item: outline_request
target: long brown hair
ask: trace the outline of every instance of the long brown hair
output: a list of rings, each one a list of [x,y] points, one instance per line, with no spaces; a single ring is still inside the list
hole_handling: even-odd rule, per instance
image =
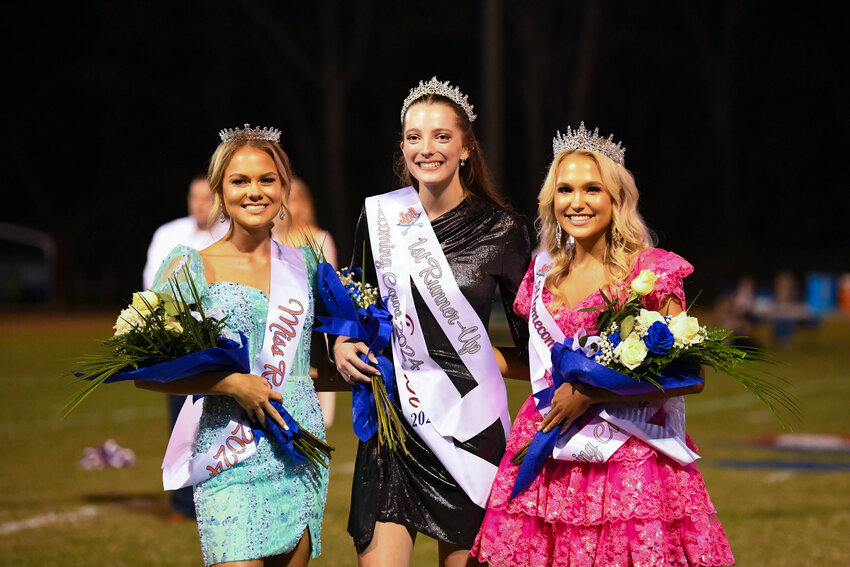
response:
[[[455,116],[456,122],[462,134],[463,146],[469,153],[466,163],[460,170],[459,178],[465,194],[474,196],[503,208],[507,208],[504,201],[494,188],[489,170],[484,159],[481,149],[466,113],[457,103],[446,97],[435,94],[426,94],[409,104],[408,109],[419,103],[432,104],[442,104],[451,108]],[[418,180],[412,175],[408,169],[403,153],[399,153],[394,165],[394,170],[397,177],[405,186],[411,185],[418,190]]]

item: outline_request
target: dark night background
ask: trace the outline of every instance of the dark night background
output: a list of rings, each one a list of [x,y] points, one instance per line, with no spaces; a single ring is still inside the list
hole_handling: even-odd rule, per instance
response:
[[[828,5],[730,2],[566,2],[481,0],[437,4],[361,2],[66,2],[49,9],[30,3],[7,9],[4,28],[5,187],[0,222],[49,232],[58,246],[56,301],[70,307],[118,308],[140,284],[146,248],[157,225],[185,214],[185,194],[192,175],[203,170],[218,141],[218,130],[247,123],[280,127],[283,147],[314,192],[320,224],[337,238],[343,259],[349,255],[353,225],[365,196],[398,187],[391,168],[400,137],[399,110],[410,88],[434,75],[462,88],[478,112],[476,130],[502,193],[521,211],[533,219],[538,189],[550,159],[554,132],[584,120],[627,146],[626,164],[637,178],[642,212],[665,248],[677,251],[696,265],[692,287],[705,289],[709,297],[747,271],[767,285],[779,269],[790,269],[801,279],[808,271],[850,272],[847,186],[841,163],[847,162],[847,25]],[[8,267],[27,265],[37,250],[0,239],[0,259]]]

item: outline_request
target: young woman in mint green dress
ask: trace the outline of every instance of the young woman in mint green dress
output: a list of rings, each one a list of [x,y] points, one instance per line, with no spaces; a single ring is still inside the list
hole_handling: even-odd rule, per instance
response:
[[[276,215],[285,216],[291,173],[288,157],[267,131],[247,127],[243,130],[231,131],[213,155],[208,173],[215,200],[214,213],[219,218],[231,217],[231,231],[219,241],[200,252],[183,246],[176,248],[163,263],[157,275],[154,291],[168,291],[168,278],[184,276],[186,267],[197,287],[205,310],[220,308],[227,317],[227,326],[246,335],[253,364],[263,347],[269,304],[272,252],[269,228]],[[328,480],[327,469],[304,462],[296,462],[272,440],[262,440],[253,455],[194,485],[194,496],[202,549],[206,565],[305,565],[320,553],[320,533]],[[306,320],[282,395],[270,387],[266,379],[253,374],[229,373],[205,373],[189,379],[163,384],[141,383],[137,386],[178,394],[205,394],[193,455],[205,454],[229,425],[234,411],[241,407],[252,422],[271,419],[282,425],[283,421],[269,401],[280,401],[303,427],[324,440],[323,418],[309,371],[310,329],[313,316],[312,296],[305,313]],[[301,249],[310,289],[314,289],[315,263],[307,249]],[[292,277],[304,277],[304,271],[293,271]]]

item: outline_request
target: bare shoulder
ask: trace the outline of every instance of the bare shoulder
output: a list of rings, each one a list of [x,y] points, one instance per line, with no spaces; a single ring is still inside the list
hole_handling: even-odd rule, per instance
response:
[[[221,241],[217,241],[208,247],[198,252],[203,262],[205,271],[209,282],[220,281],[218,276],[227,271],[227,266],[229,254]]]

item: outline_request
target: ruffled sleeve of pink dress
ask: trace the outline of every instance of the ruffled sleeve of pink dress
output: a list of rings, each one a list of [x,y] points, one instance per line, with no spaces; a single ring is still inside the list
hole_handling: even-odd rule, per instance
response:
[[[683,466],[633,436],[604,463],[571,461],[549,459],[538,477],[526,491],[509,500],[518,470],[509,460],[532,439],[542,418],[534,408],[534,399],[529,396],[516,417],[491,493],[484,521],[471,554],[494,567],[608,567],[725,566],[734,564],[734,557],[696,464]],[[637,256],[629,281],[647,268],[658,276],[654,290],[643,299],[647,309],[659,309],[672,297],[686,307],[682,279],[694,271],[690,263],[674,253],[652,247]],[[590,333],[596,332],[597,312],[579,311],[585,307],[604,304],[598,291],[572,306],[561,304],[555,308],[553,295],[544,289],[542,298],[561,330],[569,337],[581,326]],[[532,296],[533,261],[518,291],[514,306],[516,313],[528,319]]]

